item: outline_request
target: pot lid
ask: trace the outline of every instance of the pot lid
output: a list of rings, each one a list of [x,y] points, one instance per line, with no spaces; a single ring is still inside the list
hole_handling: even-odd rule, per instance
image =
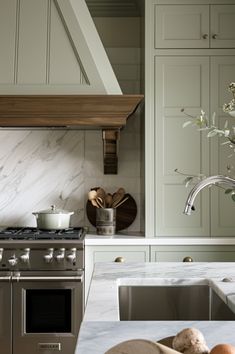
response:
[[[35,214],[69,214],[71,215],[75,212],[68,211],[61,209],[56,208],[56,206],[52,204],[50,209],[43,210],[36,212],[32,213]]]

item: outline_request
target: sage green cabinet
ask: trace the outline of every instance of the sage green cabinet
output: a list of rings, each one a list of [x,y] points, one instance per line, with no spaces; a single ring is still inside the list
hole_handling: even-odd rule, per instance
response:
[[[201,109],[210,117],[216,112],[216,126],[223,128],[226,120],[234,125],[230,116],[223,112],[223,104],[229,102],[233,96],[227,90],[235,75],[235,5],[233,1],[229,0],[224,4],[222,0],[207,0],[203,2],[196,0],[181,1],[175,0],[147,0],[145,4],[146,22],[146,31],[145,40],[146,44],[145,95],[146,108],[145,133],[145,174],[146,178],[145,197],[146,233],[147,237],[162,237],[166,236],[183,237],[235,237],[235,221],[234,216],[235,206],[230,197],[224,194],[224,189],[215,187],[207,188],[199,193],[195,201],[196,211],[189,217],[183,214],[186,199],[192,185],[185,189],[184,181],[185,177],[175,173],[175,168],[187,175],[210,175],[227,174],[227,165],[232,165],[232,161],[227,157],[232,153],[227,144],[222,146],[223,138],[207,138],[207,132],[198,130],[190,125],[183,129],[183,124],[188,120],[187,115],[196,116],[200,115]],[[182,112],[184,107],[186,114]]]
[[[227,245],[216,245],[210,246],[212,245],[186,246],[177,246],[174,245],[170,246],[151,246],[151,262],[181,262],[185,261],[202,262],[235,262],[235,246]]]
[[[88,293],[92,274],[95,263],[102,262],[142,262],[146,262],[150,261],[150,246],[122,246],[116,245],[114,246],[86,246],[85,249],[85,298],[87,298]]]
[[[216,5],[211,4],[199,5],[190,4],[186,5],[179,4],[175,5],[155,5],[155,24],[154,28],[155,32],[155,48],[235,48],[235,5],[224,4]]]
[[[132,245],[124,246],[126,245],[99,246],[97,245],[93,246],[85,245],[85,297],[87,300],[92,275],[95,263],[103,262],[121,262],[119,261],[128,262],[135,262],[139,263],[146,262],[183,262],[186,257],[187,261],[200,262],[235,262],[235,245],[164,245],[147,245]],[[136,274],[137,278],[138,274]]]

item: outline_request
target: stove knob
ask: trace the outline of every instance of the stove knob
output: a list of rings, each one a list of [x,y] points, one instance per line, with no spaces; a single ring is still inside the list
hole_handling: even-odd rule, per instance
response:
[[[52,262],[53,258],[53,254],[54,250],[53,248],[49,248],[48,251],[48,252],[45,256],[44,254],[44,259],[46,263],[48,263]]]
[[[29,258],[30,248],[25,248],[24,251],[24,253],[19,256],[21,257],[19,257],[22,263],[29,263]]]
[[[63,261],[65,257],[65,248],[60,248],[56,256],[55,255],[55,259],[59,262]]]
[[[76,259],[76,248],[73,248],[69,251],[72,252],[68,254],[67,257],[67,261],[71,263],[75,263],[74,262]]]
[[[15,266],[17,264],[18,260],[18,257],[17,259],[15,255],[14,255],[12,256],[8,259],[9,266],[10,265],[11,266]]]
[[[0,248],[0,263],[2,261],[3,253],[3,248]]]

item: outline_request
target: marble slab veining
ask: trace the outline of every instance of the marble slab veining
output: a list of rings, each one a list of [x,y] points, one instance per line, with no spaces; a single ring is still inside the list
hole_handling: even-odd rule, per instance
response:
[[[235,313],[235,263],[175,263],[171,262],[169,263],[96,263],[93,275],[84,320],[82,324],[76,348],[75,354],[104,354],[106,350],[119,343],[126,340],[137,338],[147,339],[155,341],[170,336],[174,335],[182,329],[188,327],[195,327],[201,330],[205,337],[209,348],[219,343],[229,343],[235,346],[235,321],[119,321],[118,290],[118,285],[146,285],[175,284],[179,285],[192,284],[209,284],[215,291],[228,305]],[[231,278],[232,282],[223,282],[223,278]]]
[[[124,166],[121,157],[119,163],[120,170],[118,175],[103,175],[103,158],[102,131],[86,131],[58,129],[54,128],[48,129],[0,129],[0,226],[36,226],[36,221],[31,212],[50,208],[50,204],[54,204],[59,208],[74,211],[71,221],[72,226],[84,225],[94,229],[87,219],[85,209],[87,198],[87,193],[91,187],[100,186],[112,192],[122,186],[135,197],[138,207],[138,214],[135,221],[130,227],[133,231],[140,230],[140,172],[135,169],[134,173],[130,168]],[[125,152],[126,159],[131,160],[132,154],[136,155],[137,146],[130,143],[129,149],[120,148]],[[138,135],[138,131],[123,132],[122,136],[126,134]],[[128,140],[132,142],[133,138]]]
[[[190,263],[172,262],[150,263],[117,263],[112,262],[108,263],[96,263],[90,288],[84,319],[86,321],[114,321],[119,321],[118,287],[120,284],[141,285],[175,284],[180,285],[202,282],[211,286],[215,291],[229,306],[234,313],[235,311],[235,262],[200,262]],[[223,278],[231,278],[232,282],[223,282]]]
[[[203,334],[210,349],[217,344],[222,343],[228,343],[235,346],[235,321],[160,321],[138,321],[106,322],[99,321],[95,322],[83,322],[80,331],[75,354],[104,354],[107,350],[121,342],[132,339],[146,339],[156,341],[174,335],[184,328],[193,327],[199,329]]]
[[[84,134],[78,131],[58,130],[50,129],[52,130],[0,130],[0,225],[36,226],[36,221],[31,212],[49,208],[51,204],[55,204],[59,208],[76,211],[72,219],[72,224],[77,225],[84,219]]]

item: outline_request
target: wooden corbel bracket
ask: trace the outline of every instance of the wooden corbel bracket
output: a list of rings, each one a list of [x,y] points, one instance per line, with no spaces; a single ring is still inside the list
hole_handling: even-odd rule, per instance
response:
[[[102,131],[103,145],[104,166],[104,174],[117,174],[118,172],[118,141],[120,138],[120,129],[105,129]]]
[[[103,135],[104,169],[104,174],[117,174],[118,166],[118,142],[120,135],[120,129],[126,125],[127,120],[136,110],[144,96],[142,95],[110,95],[106,94],[104,95],[0,95],[0,127],[28,128],[32,129],[41,127],[45,128],[80,129],[102,129]]]

